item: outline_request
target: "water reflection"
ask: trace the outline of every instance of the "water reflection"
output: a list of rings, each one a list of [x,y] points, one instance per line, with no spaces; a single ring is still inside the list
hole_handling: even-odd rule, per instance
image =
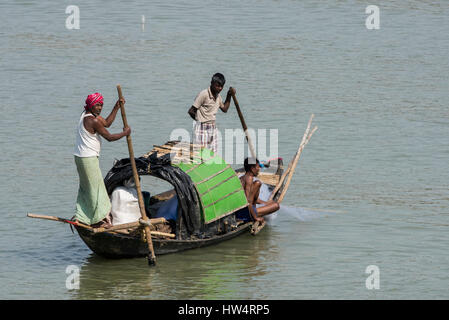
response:
[[[174,254],[159,256],[156,267],[148,267],[146,259],[142,258],[112,260],[103,258],[95,254],[90,255],[85,261],[80,271],[80,289],[71,293],[73,299],[240,299],[249,298],[242,289],[242,285],[249,288],[256,279],[266,275],[270,266],[277,260],[278,245],[270,239],[270,232],[267,228],[264,232],[255,237],[247,234],[214,246],[187,251]]]

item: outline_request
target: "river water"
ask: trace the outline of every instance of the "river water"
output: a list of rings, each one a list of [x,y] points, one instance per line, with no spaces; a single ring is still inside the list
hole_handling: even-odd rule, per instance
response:
[[[448,299],[449,189],[449,122],[448,99],[449,6],[447,1],[309,1],[230,1],[209,3],[197,1],[20,1],[3,0],[0,4],[1,149],[3,158],[0,164],[0,298],[5,299],[432,299]],[[105,97],[104,115],[108,114],[117,98],[116,84],[122,84],[136,156],[151,150],[152,145],[166,142],[175,128],[191,129],[192,122],[186,113],[197,93],[208,86],[212,73],[222,72],[227,78],[223,99],[229,86],[234,86],[248,126],[255,129],[278,129],[278,152],[287,162],[295,154],[311,113],[318,128],[303,153],[280,212],[258,236],[245,235],[211,247],[158,257],[158,267],[148,268],[145,259],[109,260],[96,256],[66,224],[26,218],[28,212],[66,217],[72,217],[79,183],[72,153],[75,139],[74,132],[86,95],[99,90]],[[126,140],[103,144],[100,164],[105,175],[115,159],[127,157]],[[216,121],[221,130],[241,127],[233,104],[227,114],[219,113]],[[379,6],[380,30],[367,30],[365,8],[371,4]],[[75,3],[80,9],[80,29],[66,29],[66,7]],[[70,264],[80,269],[80,289],[68,289],[66,269]],[[109,131],[119,132],[122,127],[119,115]],[[379,287],[369,286],[377,274]],[[367,266],[375,266],[375,272],[367,273]]]

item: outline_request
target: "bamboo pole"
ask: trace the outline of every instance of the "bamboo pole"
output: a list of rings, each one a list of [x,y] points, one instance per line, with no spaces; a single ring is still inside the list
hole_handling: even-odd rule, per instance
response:
[[[162,232],[156,231],[151,231],[151,235],[166,237],[170,238],[174,238],[176,237],[175,234]]]
[[[118,230],[121,228],[125,229],[126,228],[130,228],[138,226],[142,224],[150,224],[154,225],[166,223],[167,221],[164,217],[159,218],[149,219],[149,221],[140,220],[135,222],[117,225],[109,228],[94,228],[88,225],[86,225],[77,221],[74,221],[54,216],[34,214],[29,212],[26,217],[48,220],[55,221],[72,224],[77,225],[90,229],[95,233],[100,232],[99,229],[104,229],[110,231]]]
[[[289,164],[287,169],[284,172],[281,177],[278,183],[270,196],[269,200],[272,200],[277,192],[281,187],[283,184],[285,179],[289,173],[297,156],[307,137],[308,132],[310,129],[311,123],[314,116],[312,113],[310,120],[309,118],[309,120],[308,125],[302,139],[297,151],[292,159]]]
[[[151,231],[151,236],[154,237],[161,237],[174,238],[176,237],[175,234],[162,232],[158,231]],[[130,233],[123,229],[118,229],[120,230],[111,231],[111,233],[118,233],[122,234],[129,235]],[[110,232],[109,231],[108,229],[107,229],[105,230],[98,233]],[[137,226],[140,228],[141,226],[142,225]]]
[[[277,185],[276,185],[269,198],[269,200],[271,200],[273,199],[275,195],[283,184],[284,181],[292,166],[293,161],[294,157],[290,162],[287,168],[283,173]]]
[[[100,233],[109,231],[113,231],[132,228],[138,227],[142,225],[147,225],[147,223],[153,225],[162,224],[168,221],[164,218],[157,218],[155,219],[149,219],[149,222],[143,220],[134,222],[116,225],[109,228],[104,228],[102,227],[98,228],[94,228],[93,231],[95,233]]]
[[[77,226],[90,230],[95,233],[100,233],[112,231],[120,231],[120,230],[132,228],[150,224],[154,225],[166,223],[168,221],[164,218],[149,219],[150,222],[142,220],[135,222],[117,225],[110,228],[94,228],[88,225],[83,224],[77,221],[72,221],[67,219],[54,216],[42,215],[28,213],[27,217],[47,220],[54,221],[71,224]],[[175,238],[175,234],[162,232],[158,231],[151,231],[151,236],[162,236],[171,238]]]
[[[304,134],[297,152],[282,175],[278,183],[270,196],[269,200],[272,200],[275,195],[282,186],[287,177],[287,181],[282,190],[279,198],[277,202],[280,204],[284,197],[288,188],[301,154],[305,146],[309,141],[314,132],[319,128],[315,126],[310,133],[311,124],[315,114],[312,114],[309,120],[306,130]],[[260,230],[262,230],[266,223],[260,223],[258,221],[254,222],[250,231],[252,235],[256,235]]]
[[[293,174],[296,167],[296,164],[295,164],[293,168],[292,168],[288,179],[286,183],[278,200],[279,204],[283,199],[286,193],[288,188]],[[306,141],[303,145],[299,153],[296,163],[297,163],[301,154],[302,151],[309,141],[312,135],[318,128],[316,127],[314,127]]]
[[[313,113],[309,120],[308,125],[304,134],[298,150],[293,158],[290,162],[287,169],[283,174],[279,182],[275,188],[270,196],[269,200],[272,200],[276,193],[282,186],[284,181],[288,175],[287,181],[283,189],[277,202],[280,204],[282,202],[288,188],[301,154],[305,146],[309,141],[312,135],[317,129],[316,125],[309,134],[311,124],[314,117]],[[252,235],[256,235],[265,225],[265,221],[261,224],[257,221],[252,224],[251,233]]]
[[[30,213],[29,214],[28,212],[27,217],[33,218],[42,219],[60,222],[66,223],[81,227],[87,229],[92,230],[94,229],[90,226],[84,224],[77,221],[74,221],[63,218],[57,217],[55,216],[41,215]]]
[[[141,214],[143,221],[148,219],[145,212],[144,202],[141,190],[140,182],[135,161],[131,135],[127,135],[127,141],[130,160],[137,192],[139,206]],[[149,252],[148,257],[148,261],[149,265],[156,265],[156,259],[151,238],[150,226],[144,226],[148,247]],[[128,127],[128,126],[124,104],[120,102],[121,108],[121,113],[123,121],[124,127]],[[122,86],[118,85],[117,86],[118,95],[120,100],[123,98],[121,87]]]
[[[242,127],[244,132],[250,149],[251,155],[255,160],[256,158],[256,154],[253,143],[248,131],[245,120],[244,121],[243,115],[239,106],[239,104],[235,95],[236,94],[232,94],[232,98],[233,98],[236,109],[241,122]]]
[[[278,202],[278,204],[282,202],[288,189],[290,183],[294,172],[298,162],[301,154],[305,146],[309,142],[311,137],[313,133],[319,128],[315,126],[309,134],[311,124],[314,116],[312,113],[308,125],[299,148],[293,160],[292,166],[289,173],[286,183],[279,197]]]

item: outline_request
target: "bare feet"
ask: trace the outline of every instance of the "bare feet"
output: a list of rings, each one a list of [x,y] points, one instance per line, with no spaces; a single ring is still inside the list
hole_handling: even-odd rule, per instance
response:
[[[96,228],[103,228],[108,229],[112,227],[112,225],[108,220],[106,217],[105,219],[104,219],[97,223],[91,225],[91,227]]]

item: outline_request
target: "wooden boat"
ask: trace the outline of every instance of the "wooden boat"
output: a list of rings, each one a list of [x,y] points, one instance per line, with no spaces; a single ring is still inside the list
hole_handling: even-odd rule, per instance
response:
[[[253,223],[249,222],[236,221],[232,214],[242,207],[236,204],[232,209],[219,216],[215,221],[211,220],[218,228],[217,232],[203,238],[189,237],[176,236],[179,235],[178,230],[174,227],[176,238],[172,239],[164,236],[156,236],[152,237],[153,247],[156,255],[160,255],[170,253],[212,245],[233,238],[251,230]],[[141,234],[131,233],[122,230],[118,230],[99,232],[85,228],[85,226],[75,226],[78,233],[81,238],[92,251],[102,256],[110,258],[124,258],[146,256],[148,253],[148,247],[146,241],[142,241]],[[273,191],[280,180],[283,172],[283,160],[279,158],[275,164],[271,164],[269,170],[260,173],[258,178],[263,182]],[[142,156],[147,158],[156,153],[158,157],[172,153],[172,161],[175,162],[180,160],[177,155],[173,156],[174,146],[176,142],[170,141],[161,146],[156,146],[148,153]],[[175,190],[171,190],[152,196],[149,203],[158,204],[168,201],[176,194]],[[240,184],[237,173],[243,171],[243,168],[235,171],[227,164],[226,169],[232,173],[232,177]],[[214,199],[223,201],[232,191],[222,196],[216,195]],[[213,171],[213,175],[221,171],[222,167],[220,163]],[[243,188],[239,184],[239,189],[243,194]],[[243,205],[247,206],[246,196]],[[202,200],[201,205],[208,206]],[[105,182],[108,187],[107,176]],[[153,171],[149,170],[151,176]]]
[[[257,234],[265,225],[236,219],[235,212],[249,205],[237,174],[243,169],[235,170],[222,159],[215,155],[209,150],[192,144],[176,141],[170,141],[160,146],[155,145],[151,151],[137,159],[139,175],[151,175],[170,182],[175,188],[153,196],[149,200],[149,213],[150,223],[140,220],[134,223],[115,226],[111,229],[93,228],[84,224],[61,218],[28,214],[29,217],[60,221],[73,225],[81,238],[90,249],[97,254],[109,258],[126,258],[139,257],[148,255],[148,248],[142,226],[150,224],[153,247],[156,255],[172,253],[212,245],[238,236],[246,232]],[[312,116],[298,150],[286,169],[284,169],[282,159],[278,158],[276,163],[270,163],[268,170],[261,171],[258,178],[267,185],[271,193],[270,198],[282,203],[302,151],[316,129],[310,130]],[[109,193],[120,183],[131,176],[129,159],[122,159],[110,170],[105,179],[105,184]],[[162,206],[176,195],[178,203],[178,213],[176,223],[150,214],[152,206]]]
[[[78,233],[81,238],[90,249],[97,254],[109,258],[125,258],[142,257],[148,255],[148,245],[139,237],[119,233],[112,231],[111,232],[95,233],[82,227],[76,226]],[[251,229],[252,223],[244,223],[233,230],[207,239],[186,240],[168,239],[163,239],[155,237],[152,240],[154,250],[156,255],[160,255],[165,254],[203,247],[219,243],[223,241],[231,239]]]

